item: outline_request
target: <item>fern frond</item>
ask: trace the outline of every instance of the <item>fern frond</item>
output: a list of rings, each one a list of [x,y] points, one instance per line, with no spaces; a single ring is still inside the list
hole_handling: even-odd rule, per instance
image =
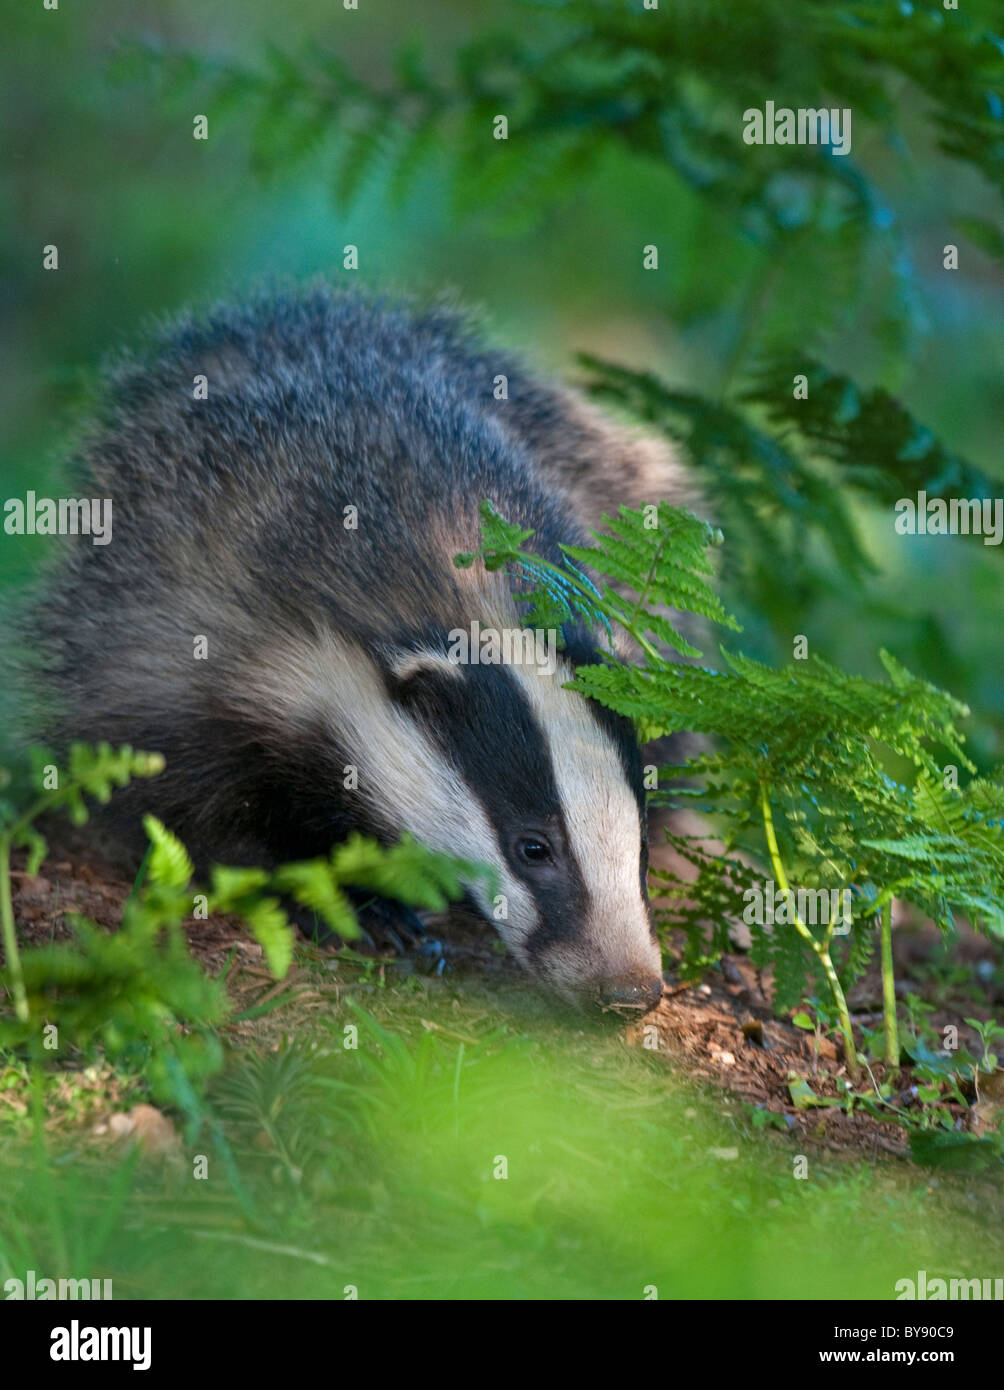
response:
[[[170,888],[184,888],[190,881],[194,871],[192,862],[183,844],[154,815],[146,815],[143,820],[144,828],[153,847],[149,862],[149,875],[152,883]]]

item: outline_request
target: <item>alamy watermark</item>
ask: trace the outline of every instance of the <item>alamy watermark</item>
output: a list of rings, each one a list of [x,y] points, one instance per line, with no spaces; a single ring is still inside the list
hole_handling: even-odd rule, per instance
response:
[[[134,1370],[148,1370],[152,1361],[152,1331],[150,1327],[114,1327],[81,1325],[75,1318],[66,1326],[54,1327],[51,1332],[50,1358],[54,1361],[119,1361],[132,1362]]]
[[[798,108],[776,107],[772,100],[768,100],[763,111],[758,108],[749,108],[743,112],[743,141],[749,145],[780,145],[789,144],[829,146],[834,155],[845,156],[851,152],[852,112],[850,108]]]
[[[926,491],[920,491],[915,499],[904,497],[895,502],[896,519],[893,527],[898,534],[965,535],[982,535],[984,545],[1000,545],[1004,536],[1004,498],[929,498]]]
[[[34,1270],[28,1270],[24,1280],[15,1277],[7,1279],[3,1285],[5,1300],[43,1301],[50,1300],[99,1300],[108,1301],[112,1299],[112,1280],[93,1278],[72,1279],[39,1277]]]
[[[7,535],[90,535],[94,545],[106,545],[112,540],[112,498],[88,499],[38,497],[34,491],[28,491],[25,498],[12,498],[5,501],[3,529]]]
[[[832,924],[833,935],[846,935],[852,926],[852,893],[850,889],[815,889],[797,888],[777,889],[771,878],[762,887],[759,883],[743,891],[745,906],[742,920],[748,925],[768,926],[794,924],[797,919],[809,926]]]
[[[557,629],[501,628],[482,627],[478,620],[472,620],[469,630],[453,629],[448,633],[449,647],[447,653],[448,660],[455,665],[499,664],[536,666],[546,675],[554,675],[557,663]]]
[[[1004,1277],[954,1278],[929,1277],[925,1270],[919,1270],[914,1278],[902,1278],[895,1283],[896,1301],[1004,1301]]]

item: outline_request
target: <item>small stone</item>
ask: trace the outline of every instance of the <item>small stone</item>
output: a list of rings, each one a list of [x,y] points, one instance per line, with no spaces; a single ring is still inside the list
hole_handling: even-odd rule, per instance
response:
[[[134,1107],[129,1113],[118,1112],[110,1117],[109,1126],[111,1133],[120,1139],[133,1138],[143,1152],[147,1157],[163,1158],[176,1156],[181,1148],[180,1138],[171,1122],[153,1106],[141,1104]]]

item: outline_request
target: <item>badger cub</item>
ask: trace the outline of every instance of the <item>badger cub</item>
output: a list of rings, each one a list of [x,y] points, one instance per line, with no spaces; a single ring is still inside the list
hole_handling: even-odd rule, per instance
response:
[[[471,884],[472,901],[521,963],[567,999],[649,1007],[661,994],[660,960],[646,893],[646,818],[640,754],[628,722],[563,687],[578,664],[598,659],[591,633],[571,630],[556,662],[455,662],[457,631],[519,632],[522,614],[508,577],[453,566],[453,556],[478,547],[480,499],[534,533],[534,548],[556,560],[558,541],[583,543],[605,509],[685,495],[682,473],[661,445],[624,433],[567,389],[539,380],[503,353],[486,350],[449,310],[418,311],[315,287],[302,292],[272,294],[171,324],[143,357],[123,360],[107,373],[100,408],[74,459],[81,495],[112,498],[114,526],[110,545],[76,544],[33,617],[32,640],[46,658],[46,686],[59,697],[48,738],[110,740],[164,753],[166,772],[116,797],[120,834],[141,843],[140,811],[152,810],[187,843],[197,863],[269,864],[321,854],[354,829],[390,842],[406,831],[433,847],[494,865],[506,906],[500,921],[483,885]]]

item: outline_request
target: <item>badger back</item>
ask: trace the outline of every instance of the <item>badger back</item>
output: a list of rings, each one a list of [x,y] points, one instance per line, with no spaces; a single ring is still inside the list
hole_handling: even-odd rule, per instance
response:
[[[456,319],[437,310],[425,316],[319,287],[306,293],[268,295],[166,325],[140,355],[122,357],[107,370],[93,419],[73,459],[74,489],[112,499],[112,542],[96,547],[77,537],[27,616],[26,643],[35,653],[26,733],[56,742],[105,738],[165,752],[169,771],[141,793],[198,842],[212,840],[215,826],[236,825],[232,848],[260,853],[259,826],[269,839],[289,815],[289,783],[299,787],[342,767],[343,750],[321,740],[318,722],[281,723],[258,695],[263,671],[296,677],[296,655],[331,633],[364,654],[512,611],[505,580],[455,570],[451,556],[478,544],[478,500],[488,496],[512,519],[535,528],[540,545],[551,554],[576,525],[561,489],[543,486],[530,458],[498,423],[490,376],[461,366],[464,331]],[[117,799],[127,822],[135,811],[128,794]]]

